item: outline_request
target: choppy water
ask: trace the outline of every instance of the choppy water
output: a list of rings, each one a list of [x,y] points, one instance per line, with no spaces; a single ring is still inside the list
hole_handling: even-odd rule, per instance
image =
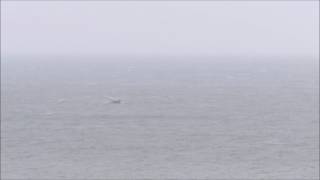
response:
[[[207,60],[175,61],[170,59],[161,61],[125,61],[65,60],[48,61],[16,60],[2,62],[1,137],[1,178],[61,179],[66,178],[152,178],[288,178],[319,178],[319,72],[317,60],[234,60]],[[110,104],[104,95],[122,99],[122,104]]]

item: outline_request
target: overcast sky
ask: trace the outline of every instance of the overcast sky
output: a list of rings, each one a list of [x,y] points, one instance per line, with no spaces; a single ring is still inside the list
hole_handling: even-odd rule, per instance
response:
[[[126,1],[120,2],[106,1],[86,2],[82,1],[72,2],[37,2],[33,1],[23,2],[2,2],[1,31],[2,56],[24,56],[31,55],[35,56],[54,55],[69,56],[75,55],[80,56],[85,55],[106,56],[110,55],[129,56],[169,55],[176,56],[233,56],[237,55],[244,56],[248,55],[259,56],[309,56],[318,57],[319,41],[319,1],[298,2],[290,1],[274,2],[261,1],[255,2],[245,1],[237,2],[233,1],[225,2],[217,1],[209,2],[183,1],[185,2],[169,1],[161,2],[157,1],[145,2],[141,1],[131,2]]]

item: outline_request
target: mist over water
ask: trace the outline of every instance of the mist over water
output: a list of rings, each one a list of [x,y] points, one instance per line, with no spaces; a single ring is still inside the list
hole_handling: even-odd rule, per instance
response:
[[[144,1],[33,1],[7,1],[1,1],[1,179],[70,179],[269,179],[319,179],[319,1]]]
[[[82,60],[60,60],[50,61],[20,60],[2,61],[1,80],[1,139],[1,164],[2,178],[32,178],[36,179],[73,178],[230,178],[277,178],[281,179],[300,178],[319,178],[319,77],[318,60],[314,59],[285,60],[281,59],[253,60],[231,59],[227,60],[194,58],[187,61],[178,61],[170,59],[143,61],[126,59],[102,61],[92,59]],[[111,103],[106,97],[122,99],[120,104]]]

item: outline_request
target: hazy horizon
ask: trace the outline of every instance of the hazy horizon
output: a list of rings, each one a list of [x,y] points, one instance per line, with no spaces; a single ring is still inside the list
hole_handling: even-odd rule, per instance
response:
[[[80,2],[54,2],[50,1],[42,2],[33,1],[27,2],[21,1],[17,2],[3,1],[1,8],[1,45],[2,57],[19,56],[70,56],[74,55],[83,56],[211,56],[252,56],[295,57],[293,56],[319,58],[319,1],[307,1],[291,2],[287,1],[255,2],[251,1],[235,2],[222,2],[218,1],[208,2],[182,1],[164,2],[156,1],[148,2],[144,1],[134,2],[90,2],[86,1]]]
[[[240,1],[201,1],[151,1],[94,2],[86,1],[57,1],[1,1],[1,179],[187,179],[319,179],[319,1]]]

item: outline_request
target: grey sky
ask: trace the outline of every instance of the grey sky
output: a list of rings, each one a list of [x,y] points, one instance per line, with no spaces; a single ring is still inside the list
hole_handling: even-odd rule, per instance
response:
[[[285,56],[309,56],[318,57],[319,41],[319,6],[317,1],[299,2],[288,1],[276,2],[250,2],[246,1],[238,2],[231,1],[227,2],[216,1],[210,2],[193,2],[189,1],[181,2],[161,2],[157,1],[147,2],[85,2],[81,1],[75,2],[30,2],[2,2],[1,31],[2,55],[103,55],[130,55],[165,55],[184,56],[193,55],[226,56],[230,55]]]

